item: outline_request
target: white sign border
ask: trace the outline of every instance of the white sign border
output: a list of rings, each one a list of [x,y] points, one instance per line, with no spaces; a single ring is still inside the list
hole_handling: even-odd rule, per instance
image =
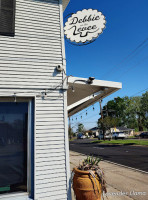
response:
[[[64,25],[64,30],[64,34],[67,40],[71,42],[69,43],[74,43],[80,45],[80,44],[84,45],[88,43],[89,45],[91,43],[101,35],[106,27],[106,23],[107,23],[106,20],[106,18],[101,11],[99,11],[96,9],[82,9],[84,10],[80,10],[75,13],[72,13],[71,15],[67,20]],[[106,21],[103,23],[104,27],[100,30],[102,30],[99,34],[98,32],[96,37],[92,37],[92,39],[91,40],[87,40],[84,42],[80,42],[82,41],[78,42],[74,39],[75,40],[70,40],[72,39],[68,38],[68,34],[65,33],[66,31],[65,32],[66,23],[68,23],[68,20],[74,16],[72,15],[75,15],[79,13],[80,12],[87,11],[91,11],[89,10],[93,11],[97,11],[98,13],[102,13],[100,14],[104,17],[104,21]]]

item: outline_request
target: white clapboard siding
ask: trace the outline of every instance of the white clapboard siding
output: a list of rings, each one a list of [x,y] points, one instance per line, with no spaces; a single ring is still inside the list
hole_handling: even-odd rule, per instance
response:
[[[37,25],[37,22],[39,22],[39,27],[40,25],[41,24],[42,24],[41,27],[43,30],[43,31],[48,32],[46,31],[50,30],[49,35],[53,33],[55,30],[55,34],[58,35],[59,35],[61,34],[57,31],[60,30],[60,26],[58,22],[59,20],[57,17],[56,20],[52,20],[54,21],[50,20],[51,21],[46,20],[42,19],[39,14],[35,14],[37,15],[32,16],[32,22],[33,22],[35,27],[35,31],[37,31],[37,33],[33,33],[38,35],[39,28]],[[18,28],[23,29],[25,30],[25,25],[21,23],[21,20],[24,19],[26,20],[27,29],[26,30],[33,30],[33,27],[32,27],[30,22],[29,19],[31,16],[29,17],[28,15],[27,18],[25,14],[25,16],[22,15],[21,19],[19,16],[18,19],[18,25],[16,30],[20,31],[18,30],[20,29]],[[46,15],[46,16],[44,15],[44,18],[45,16],[47,20],[49,18],[52,16]],[[52,30],[52,26],[55,26],[53,25],[57,25],[57,28],[53,27],[53,28]],[[45,23],[41,23],[42,21],[43,20],[45,21],[43,22]],[[44,27],[47,26],[46,28]]]
[[[40,142],[40,145],[42,142],[47,142],[50,141],[52,144],[56,143],[56,141],[59,141],[59,143],[62,142],[63,139],[63,137],[55,137],[55,138],[53,137],[52,139],[51,137],[42,137],[42,138],[41,137],[40,138],[36,137],[36,140],[37,142]],[[54,138],[54,139],[53,138]]]
[[[50,122],[50,119],[55,119],[53,120],[57,119],[55,120],[61,120],[61,117],[63,117],[63,114],[59,114],[55,113],[54,115],[53,112],[51,116],[45,116],[44,114],[36,115],[36,119],[38,122],[39,119],[44,120],[48,120],[48,118]],[[52,116],[54,117],[51,117]]]
[[[59,190],[65,190],[66,186],[67,185],[63,185],[57,184],[57,186],[54,185],[46,188],[40,189],[40,190],[42,193],[51,192],[57,191],[57,187]],[[38,190],[37,193],[38,195]],[[40,193],[39,194],[40,196]]]
[[[51,86],[56,87],[60,80],[62,81],[62,74],[54,73],[56,65],[62,64],[61,36],[60,11],[59,4],[58,0],[53,1],[51,0],[39,1],[25,0],[16,0],[15,30],[15,37],[0,36],[0,71],[3,71],[0,74],[1,87],[17,88],[17,86],[27,88],[48,88]],[[46,72],[49,68],[49,73]]]
[[[49,45],[46,45],[46,46],[42,44],[42,47],[41,45],[39,49],[38,46],[36,44],[24,45],[22,47],[22,43],[20,42],[21,43],[17,43],[17,51],[18,49],[20,53],[21,52],[28,52],[32,53],[32,50],[34,54],[35,52],[39,53],[46,52],[52,55],[53,53],[54,55],[56,51],[56,54],[61,54],[61,50],[56,48],[56,46],[50,47],[50,48],[49,50]],[[9,47],[4,45],[3,43],[5,43],[1,41],[1,42],[0,46],[2,47],[3,45],[3,52],[6,52],[4,51],[8,52],[12,50],[13,48],[14,50],[13,44],[14,44],[15,43],[16,46],[16,44],[14,41],[14,43],[13,42],[13,41],[11,42],[12,46]]]
[[[49,175],[52,174],[63,173],[63,169],[61,168],[53,168],[55,169],[44,170],[40,170],[36,171],[36,177],[49,174]],[[39,187],[42,188],[42,186]],[[53,183],[54,183],[54,182],[53,181]]]
[[[39,120],[38,125],[42,126],[41,127],[46,125],[50,125],[50,128],[53,124],[54,126],[57,125],[63,125],[63,121],[51,121],[50,123],[50,119],[49,121],[44,122],[46,121],[42,121],[40,122]],[[56,108],[55,110],[57,110]],[[41,118],[41,120],[42,120],[42,119]]]
[[[40,135],[42,134],[38,135],[38,133],[36,137],[39,138],[43,138],[46,137],[44,136],[48,134],[45,134],[43,134],[43,137]],[[62,138],[60,134],[62,133],[58,134],[58,136],[55,136],[57,137],[56,140],[57,138],[63,140],[64,134]],[[46,136],[48,138],[53,138],[51,137],[55,138],[53,137],[54,133],[50,134],[49,133],[48,136]],[[43,152],[50,153],[49,150],[47,152],[46,150]],[[62,150],[58,150],[61,151],[62,153]],[[41,137],[38,137],[39,135]],[[57,151],[55,150],[57,152],[59,151]],[[57,133],[56,132],[56,134],[57,134]],[[52,140],[53,139],[51,139],[51,140]],[[54,150],[53,150],[53,151],[54,151]]]
[[[15,29],[15,37],[0,36],[0,97],[7,96],[11,97],[16,93],[17,98],[27,96],[35,96],[35,132],[34,136],[35,144],[35,159],[34,170],[35,168],[34,190],[36,200],[66,200],[67,198],[66,158],[65,145],[65,135],[64,112],[64,98],[63,91],[61,90],[63,82],[63,73],[57,73],[55,69],[57,65],[62,65],[63,61],[62,52],[61,27],[60,10],[59,0],[44,0],[40,1],[36,0],[16,0]],[[47,95],[43,100],[42,93],[46,91]]]
[[[55,110],[56,112],[56,110],[63,111],[63,107],[57,107],[59,108],[55,107],[50,107],[46,105],[46,106],[39,107],[39,106],[35,109],[38,111],[48,111],[46,112],[51,111]]]
[[[52,56],[48,55],[46,55],[43,57],[41,54],[40,57],[37,57],[32,55],[31,57],[30,53],[28,56],[24,54],[24,57],[21,56],[23,55],[14,55],[14,53],[12,53],[8,58],[5,54],[1,53],[0,59],[3,60],[1,59],[7,60],[11,60],[18,61],[16,60],[20,59],[28,61],[35,61],[33,62],[37,61],[42,62],[46,61],[44,62],[49,62],[49,60],[53,62],[54,63],[55,58],[52,54]],[[60,58],[56,57],[57,62],[58,61],[61,61],[62,58]]]
[[[43,180],[43,179],[46,179],[47,180],[47,179],[51,179],[52,178],[52,180],[57,177],[62,177],[65,176],[65,173],[61,173],[61,172],[60,173],[55,173],[55,174],[46,174],[46,175],[42,175],[42,176],[36,176],[36,180],[38,181],[38,180]],[[53,181],[52,181],[53,182]]]
[[[36,170],[35,174],[36,180],[35,182],[36,196],[37,199],[45,199],[49,196],[49,199],[57,199],[57,188],[61,195],[65,195],[67,191],[66,182],[65,152],[64,131],[64,112],[63,114],[64,107],[64,103],[63,94],[61,98],[54,102],[50,99],[51,95],[58,97],[61,95],[58,91],[56,93],[54,90],[53,94],[48,94],[47,98],[43,100],[39,97],[36,98],[36,150],[35,148],[36,156]]]
[[[52,144],[48,145],[38,145],[36,146],[36,150],[44,150],[55,149],[59,148],[64,149],[64,144],[58,144],[60,145],[55,144]]]
[[[49,184],[53,182],[53,181],[51,178],[50,180],[46,179],[41,179],[43,180],[38,180],[38,184],[37,182],[36,187],[38,188],[42,185],[45,187]],[[60,182],[58,181],[62,182],[66,181],[66,177],[64,175],[62,178],[62,175],[59,179],[59,177],[55,177],[54,180],[55,183]],[[44,167],[46,167],[45,165]]]
[[[27,81],[26,77],[25,79],[24,77],[25,76],[23,75],[28,76],[28,82],[31,78],[32,81],[32,76],[30,75],[25,74],[27,73],[17,72],[20,74],[14,74],[9,71],[4,72],[6,73],[1,73],[1,80],[6,80],[4,79],[8,78],[6,79],[13,78],[17,80],[21,79],[22,80]],[[50,83],[51,82],[55,83],[55,79],[54,78],[49,78],[50,73],[49,75],[47,72],[46,74],[42,75],[37,75],[33,77],[36,78],[36,82],[45,83],[43,82],[47,83],[45,82],[49,83],[49,80],[50,79]],[[60,79],[62,78],[58,76],[56,79],[58,81],[62,80]],[[35,79],[33,79],[33,82],[35,82]]]
[[[52,116],[48,116],[42,115],[41,114],[36,116],[36,121],[40,120],[41,117],[41,121],[45,122],[48,121],[48,122],[55,121],[55,118],[60,119],[62,119],[60,118],[64,115],[56,113]],[[53,107],[56,107],[56,102],[54,102]],[[57,104],[57,107],[59,107],[59,104]],[[49,106],[51,105],[50,103]]]
[[[14,36],[17,37],[17,40],[13,38],[9,37],[6,41],[6,37],[5,36],[1,36],[0,38],[1,44],[0,42],[0,46],[4,46],[4,51],[7,46],[8,43],[11,49],[12,47],[14,50],[14,46],[12,45],[15,45],[15,48],[20,48],[20,46],[28,48],[27,47],[33,48],[32,49],[34,50],[34,48],[38,48],[38,44],[40,43],[40,49],[39,47],[40,51],[44,47],[49,49],[49,45],[50,45],[50,49],[54,49],[52,50],[56,52],[57,48],[61,44],[60,41],[56,41],[51,38],[48,37],[48,38],[41,39],[37,38],[37,40],[39,41],[35,42],[34,37],[31,37],[27,38],[27,36],[22,37],[20,36]],[[23,46],[22,44],[23,42]]]
[[[56,196],[56,198],[53,198],[58,200],[61,199],[60,197],[64,192],[66,195],[64,187],[63,190],[58,190],[58,186],[57,189],[55,186],[55,190],[52,190],[49,192],[50,196],[50,200],[52,199],[52,196]],[[39,194],[38,195],[39,199],[43,199],[43,200],[49,196],[47,194],[49,193],[44,192]],[[59,199],[58,197],[59,194]],[[49,198],[47,199],[49,200]]]
[[[16,62],[16,68],[17,66],[20,67],[18,66],[22,67],[22,64],[24,68],[26,65],[27,64],[31,66],[33,68],[37,70],[39,66],[40,70],[41,68],[46,69],[50,67],[56,67],[56,65],[58,62],[56,64],[56,60],[54,63],[45,63],[47,62],[41,63],[27,62],[27,63],[21,60],[18,60],[17,64]],[[3,63],[2,62],[2,61],[0,62],[3,67],[3,64],[6,64],[8,65],[9,64],[10,66],[10,61],[8,60],[3,60]],[[15,64],[15,60],[11,60],[11,63],[12,65]],[[29,68],[30,70],[30,67]]]
[[[37,53],[44,54],[45,52],[51,55],[54,55],[56,52],[56,55],[61,55],[61,51],[60,53],[59,49],[53,50],[55,49],[50,49],[49,51],[49,46],[46,50],[45,48],[43,49],[44,48],[37,49],[37,47],[32,47],[30,50],[28,46],[26,47],[27,46],[21,47],[23,46],[19,47],[18,48],[19,53],[18,51],[17,53],[22,55],[22,53],[23,51],[23,54],[26,53],[36,54]],[[3,52],[2,53],[4,52],[5,54],[5,52],[9,53],[13,53],[10,51],[13,51],[11,50],[15,48],[11,47],[13,48],[5,48],[7,47],[3,48]],[[32,51],[33,48],[33,53]]]
[[[33,21],[34,25],[37,25],[37,21],[38,23],[39,21],[39,26],[41,27],[43,31],[48,32],[46,31],[51,30],[51,32],[49,32],[49,35],[53,33],[55,30],[55,35],[59,35],[58,36],[61,34],[57,31],[61,29],[60,28],[58,21],[59,23],[58,19],[59,20],[58,18],[52,22],[51,20],[49,23],[48,19],[46,22],[45,20],[43,24],[42,22],[42,18],[37,14],[35,17],[35,14],[32,18],[32,23]],[[27,20],[26,21],[26,24],[28,29],[27,30],[33,30],[33,26],[32,28],[31,23],[28,22],[30,22],[29,19],[31,16],[30,17],[25,15],[24,17],[22,15],[22,18],[21,18],[20,19],[19,17],[17,22],[21,23],[19,25],[18,23],[17,29],[18,28],[17,30],[19,31],[19,29],[22,29],[24,28],[26,31],[25,27],[21,22],[22,19],[23,17],[23,19]],[[36,26],[35,29],[36,32],[37,30],[37,34],[38,34],[39,28],[40,27]],[[52,28],[53,25],[57,25],[57,28],[53,27],[55,28]],[[48,18],[52,16],[46,16]],[[33,33],[35,34],[36,34],[36,33]]]
[[[36,129],[36,134],[40,134],[45,133],[43,134],[48,133],[56,133],[54,134],[59,133],[63,133],[63,130],[56,128],[55,129],[51,128],[47,130],[43,129]]]
[[[34,14],[38,14],[39,17],[40,13],[42,16],[42,11],[38,10],[37,13],[35,9],[35,12],[33,9],[32,11],[32,15],[31,14],[30,13],[24,6],[23,8],[18,6],[17,5],[17,10],[18,14],[20,11],[22,14],[20,17],[19,15],[17,19],[21,19],[23,14],[26,13],[27,13],[27,17],[25,14],[24,16],[26,20],[29,15],[34,16],[36,15]],[[56,12],[52,10],[50,12],[46,12],[45,10],[44,15],[48,15],[48,17],[56,17],[55,21],[56,20],[59,19],[59,16],[57,15],[58,11]],[[36,22],[36,19],[35,20]],[[46,19],[45,20],[46,22]]]
[[[30,87],[32,85],[38,85],[39,87],[39,83],[40,84],[44,85],[50,83],[56,83],[54,84],[58,83],[59,85],[63,83],[58,81],[62,79],[53,79],[51,76],[51,80],[49,77],[50,80],[46,80],[46,79],[44,80],[39,78],[39,80],[28,77],[28,79],[26,78],[21,78],[21,75],[19,78],[15,76],[12,75],[8,77],[7,75],[6,79],[4,76],[0,77],[2,85],[4,83],[7,78],[8,83],[10,78],[10,83],[11,85],[13,82],[11,79],[12,78],[16,79],[15,80],[15,81],[20,82],[24,81],[26,86],[27,85],[29,84],[29,79],[31,83]],[[56,84],[55,87],[57,86]]]
[[[54,140],[55,139],[56,140],[58,138],[58,139],[62,139],[64,137],[64,134],[63,133],[58,133],[56,132],[56,136],[55,136],[55,133],[46,133],[45,135],[43,132],[42,134],[38,134],[36,135],[37,138],[49,138],[50,137],[51,138],[52,137],[53,139],[50,140]],[[55,137],[55,138],[54,138]]]
[[[58,153],[65,152],[62,148],[58,148],[56,149],[47,149],[49,150],[45,149],[47,150],[44,149],[40,150],[36,150],[36,152],[39,156],[41,154],[45,154]],[[62,167],[60,166],[59,166],[60,168]],[[56,166],[55,167],[56,169]]]
[[[36,158],[49,158],[50,161],[51,159],[54,160],[50,157],[55,157],[56,154],[56,157],[60,157],[65,156],[65,152],[56,152],[54,153],[50,154],[52,153],[46,154],[42,154],[36,155]],[[50,155],[50,156],[49,157],[49,155]]]
[[[27,57],[28,56],[29,56],[33,59],[37,58],[36,57],[36,54],[40,54],[42,60],[43,59],[50,59],[48,58],[53,59],[57,58],[55,59],[59,60],[61,59],[61,55],[60,54],[56,52],[57,53],[51,53],[49,52],[48,54],[44,54],[46,53],[42,51],[38,52],[33,52],[33,54],[30,50],[30,52],[25,51],[24,50],[23,55]],[[11,53],[9,57],[9,58],[13,58],[14,57],[18,58],[22,57],[22,52],[19,52],[13,53],[9,51],[6,53]],[[5,59],[5,53],[6,52],[1,52],[1,58],[2,58],[4,57]],[[50,56],[47,56],[48,55]]]
[[[56,187],[57,185],[57,187],[63,185],[65,185],[65,179],[62,183],[62,180],[60,184],[58,181],[57,181],[49,183],[42,189],[43,188],[40,188],[40,185],[37,185],[37,191],[39,188],[43,193],[43,189],[44,191],[47,187],[48,189],[52,187]]]
[[[63,200],[67,199],[66,193],[65,195],[61,195],[51,196],[50,200],[60,200],[58,199]],[[49,197],[43,197],[45,198],[40,198],[40,200],[49,200]]]
[[[45,146],[49,146],[54,144],[55,145],[65,144],[64,143],[63,141],[51,141],[49,140],[45,142],[37,141],[36,140],[36,145],[39,146],[43,146],[41,147]],[[59,159],[57,156],[55,159],[59,160]],[[40,162],[40,160],[37,161]],[[55,156],[56,156],[56,155],[55,154]],[[61,159],[61,158],[60,157],[60,159]]]
[[[46,99],[42,100],[42,99],[38,101],[38,106],[42,105],[43,107],[49,105],[53,106],[57,105],[58,106],[64,106],[62,105],[63,103],[63,98],[62,100],[58,99],[57,101],[51,101],[50,99]],[[56,105],[54,105],[54,104],[55,104]]]
[[[34,72],[34,69],[29,69],[31,70],[27,71],[24,69],[9,67],[10,68],[6,67],[2,67],[4,68],[1,68],[1,73],[4,77],[7,76],[9,77],[13,75],[16,75],[17,78],[19,74],[20,75],[24,74],[28,76],[28,77],[32,76],[30,72]],[[51,76],[51,78],[54,72],[47,69],[45,70],[37,70],[36,74],[36,78],[40,79],[38,78],[40,78],[43,79],[41,78],[49,79],[49,76]],[[61,80],[62,76],[61,74],[57,74],[56,76],[58,80]]]
[[[51,200],[60,200],[58,199],[63,200],[67,199],[66,193],[65,195],[63,194],[61,194],[57,195],[57,194],[53,196],[51,194],[50,199]],[[49,197],[42,197],[44,198],[40,198],[40,200],[49,200]]]
[[[62,114],[63,116],[63,111],[55,110],[56,111],[53,110],[51,111],[38,111],[37,114],[38,115],[41,117],[40,115],[50,115],[54,114],[58,116],[58,114]],[[54,127],[57,128],[58,131],[58,127]],[[58,98],[58,97],[57,96],[57,98]]]
[[[65,168],[65,164],[61,164],[59,167],[59,165],[53,166],[55,165],[51,166],[53,165],[48,166],[44,166],[40,167],[41,166],[36,167],[36,173],[39,172],[41,172],[45,170],[45,171],[48,170],[60,169],[64,169]],[[40,185],[39,187],[41,187]],[[65,176],[65,178],[66,178],[66,177]],[[65,179],[64,178],[64,180],[65,180]]]
[[[65,164],[65,161],[64,160],[60,160],[60,159],[56,161],[49,162],[45,161],[47,162],[42,162],[36,163],[36,168],[41,167],[48,166],[52,166]],[[35,184],[40,184],[39,180],[40,180],[40,179],[39,179],[36,178]],[[65,174],[66,173],[62,173],[58,176],[62,177],[66,177]],[[50,182],[52,180],[49,178],[47,178],[46,182]],[[41,177],[41,179],[41,180],[44,179],[44,177]],[[64,172],[64,169],[63,170]]]
[[[54,107],[58,107],[60,109],[62,106],[63,108],[63,105],[59,103],[59,104],[56,102],[52,102],[54,103],[48,103],[50,104],[46,103],[42,104],[44,105],[40,104],[37,105],[40,106],[42,105],[43,108],[49,108],[47,107],[52,106],[54,109]],[[51,121],[56,121],[54,119],[52,120],[51,118]],[[61,103],[62,103],[62,102],[61,101]],[[44,121],[44,120],[43,119],[43,121]]]

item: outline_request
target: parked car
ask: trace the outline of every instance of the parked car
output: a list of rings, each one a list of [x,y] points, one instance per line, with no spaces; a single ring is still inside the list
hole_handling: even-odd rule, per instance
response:
[[[78,139],[85,139],[87,137],[82,133],[78,133],[77,138]]]
[[[148,132],[143,132],[138,136],[141,138],[148,138]]]
[[[126,137],[125,133],[123,132],[113,132],[112,137],[112,139],[125,139]]]
[[[105,139],[110,140],[111,140],[112,136],[111,134],[107,134],[106,136],[105,134]],[[103,134],[99,134],[98,136],[98,140],[103,140]]]

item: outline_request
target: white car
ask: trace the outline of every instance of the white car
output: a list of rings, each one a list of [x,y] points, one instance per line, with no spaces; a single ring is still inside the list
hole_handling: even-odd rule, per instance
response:
[[[112,139],[125,139],[126,137],[125,133],[123,132],[113,132],[112,137]]]
[[[112,137],[111,134],[107,134],[106,136],[105,134],[105,139],[110,140],[111,140]],[[99,134],[101,135],[98,135],[98,140],[103,140],[103,134]]]

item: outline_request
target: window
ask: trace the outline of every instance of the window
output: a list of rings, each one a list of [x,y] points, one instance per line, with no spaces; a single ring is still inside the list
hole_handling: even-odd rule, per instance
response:
[[[15,32],[15,1],[17,0],[0,0],[0,35],[10,36],[14,36]]]
[[[29,138],[28,130],[29,124],[28,126],[30,116],[29,115],[28,102],[0,102],[0,194],[10,193],[15,192],[27,192],[29,191],[28,186],[28,168],[29,164],[28,155],[28,142],[27,142]]]

